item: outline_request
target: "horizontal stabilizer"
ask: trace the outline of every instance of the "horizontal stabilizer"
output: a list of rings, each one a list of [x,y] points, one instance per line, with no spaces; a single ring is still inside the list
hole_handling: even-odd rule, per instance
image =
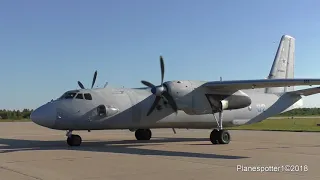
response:
[[[315,94],[320,93],[320,87],[316,87],[314,88],[310,88],[299,90],[288,92],[286,93],[293,94],[307,96]]]
[[[213,90],[234,90],[251,89],[257,88],[278,87],[282,87],[299,86],[316,85],[320,85],[320,79],[258,79],[256,80],[240,80],[220,81],[213,81],[205,83],[203,86],[207,87]]]

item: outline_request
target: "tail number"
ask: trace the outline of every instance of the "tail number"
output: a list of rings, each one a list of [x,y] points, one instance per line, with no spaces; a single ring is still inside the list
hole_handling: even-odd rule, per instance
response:
[[[265,104],[257,104],[256,107],[257,107],[257,111],[260,112],[264,112],[266,107]]]

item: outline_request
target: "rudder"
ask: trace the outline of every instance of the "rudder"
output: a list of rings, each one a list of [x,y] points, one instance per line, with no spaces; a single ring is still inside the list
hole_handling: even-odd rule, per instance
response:
[[[294,78],[294,74],[295,42],[295,38],[292,37],[288,35],[283,35],[281,38],[272,66],[269,75],[267,79],[279,79]],[[271,88],[265,88],[265,93],[277,94],[281,94],[285,92],[292,91],[294,90],[294,87],[273,87]]]

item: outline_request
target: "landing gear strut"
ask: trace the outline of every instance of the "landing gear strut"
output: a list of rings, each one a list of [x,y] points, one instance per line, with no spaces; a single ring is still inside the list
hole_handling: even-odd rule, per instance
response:
[[[152,136],[152,133],[150,129],[137,129],[135,132],[135,136],[137,140],[150,140]]]
[[[222,111],[220,111],[219,114],[219,120],[217,120],[213,112],[213,115],[217,123],[218,127],[218,129],[213,129],[213,130],[210,135],[210,140],[212,143],[213,144],[229,144],[231,137],[228,131],[223,129],[222,124]]]
[[[82,138],[78,135],[76,135],[72,134],[72,130],[68,130],[66,136],[68,137],[67,140],[67,144],[70,146],[80,146],[82,141]]]

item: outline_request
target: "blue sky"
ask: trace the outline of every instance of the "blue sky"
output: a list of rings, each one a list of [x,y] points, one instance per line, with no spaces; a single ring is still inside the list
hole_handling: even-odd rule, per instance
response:
[[[219,80],[220,75],[225,79],[250,79],[265,78],[269,72],[281,35],[288,34],[296,38],[296,46],[295,77],[301,77],[320,78],[320,56],[319,52],[320,42],[320,13],[319,9],[320,1],[283,0],[279,1],[272,0],[264,1],[249,0],[235,1],[202,0],[198,1],[184,0],[163,0],[159,1],[141,0],[132,1],[128,0],[97,0],[93,1],[75,0],[65,1],[61,0],[49,1],[33,0],[27,1],[0,1],[0,60],[1,64],[0,79],[2,85],[0,93],[0,109],[10,109],[35,108],[59,96],[67,90],[78,88],[77,81],[80,80],[85,86],[90,87],[94,71],[98,70],[97,85],[102,86],[107,80],[111,86],[142,87],[140,80],[146,80],[158,84],[160,80],[159,56],[163,54],[166,67],[165,80]],[[305,98],[305,106],[320,106],[320,95]]]

